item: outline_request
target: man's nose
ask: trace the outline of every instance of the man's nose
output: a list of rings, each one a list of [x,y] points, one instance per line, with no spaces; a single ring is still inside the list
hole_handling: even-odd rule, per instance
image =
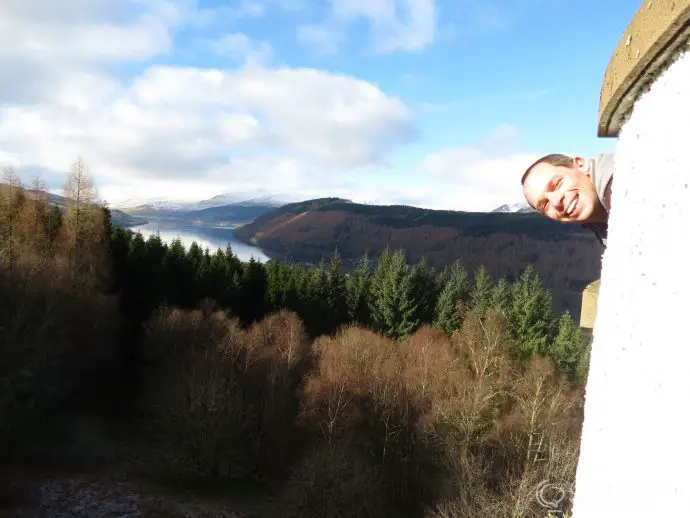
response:
[[[556,208],[560,208],[562,204],[563,200],[563,194],[560,192],[556,191],[547,194],[547,197],[550,203]]]

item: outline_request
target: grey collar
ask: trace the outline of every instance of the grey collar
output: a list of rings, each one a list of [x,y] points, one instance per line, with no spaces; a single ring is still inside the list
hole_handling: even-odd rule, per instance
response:
[[[598,196],[602,204],[605,208],[607,212],[610,210],[610,204],[605,195],[606,189],[613,175],[614,167],[614,153],[603,153],[598,155],[594,158],[589,160],[589,164],[591,169],[591,176]]]

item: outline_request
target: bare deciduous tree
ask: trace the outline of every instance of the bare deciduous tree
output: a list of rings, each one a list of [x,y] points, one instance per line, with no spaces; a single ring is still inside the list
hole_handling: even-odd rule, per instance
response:
[[[64,195],[69,201],[65,212],[64,225],[67,241],[69,259],[73,278],[78,270],[80,276],[87,276],[93,275],[102,255],[102,245],[104,230],[104,220],[101,208],[96,202],[95,190],[88,166],[80,156],[72,165],[67,181],[63,188]]]
[[[18,175],[12,167],[6,167],[3,172],[2,177],[2,185],[0,185],[0,264],[6,264],[11,272],[16,259],[16,249],[18,237],[18,231],[19,215],[24,199],[23,187]]]

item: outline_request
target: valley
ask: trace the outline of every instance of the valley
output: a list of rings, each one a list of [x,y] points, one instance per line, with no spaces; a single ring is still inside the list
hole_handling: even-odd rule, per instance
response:
[[[122,209],[126,215],[147,220],[147,224],[133,229],[142,229],[145,234],[158,224],[165,239],[180,237],[187,247],[193,241],[209,249],[225,248],[225,238],[243,258],[254,257],[259,260],[278,259],[306,265],[314,265],[328,260],[337,249],[346,270],[353,270],[366,253],[370,259],[376,259],[386,247],[404,250],[409,262],[423,261],[439,270],[458,260],[471,271],[483,264],[494,278],[504,277],[511,282],[528,263],[534,265],[547,288],[552,291],[555,308],[559,311],[568,310],[578,318],[582,288],[599,276],[601,248],[588,230],[576,225],[564,225],[553,222],[522,206],[504,205],[491,212],[469,212],[434,210],[398,205],[366,205],[339,198],[322,198],[280,205],[247,201],[203,208],[198,203],[188,210],[161,204]]]

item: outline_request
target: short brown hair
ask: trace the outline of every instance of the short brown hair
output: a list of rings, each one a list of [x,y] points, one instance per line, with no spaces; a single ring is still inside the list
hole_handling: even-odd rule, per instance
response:
[[[523,175],[521,180],[521,184],[523,185],[527,177],[533,168],[540,163],[547,163],[556,167],[571,167],[574,162],[574,158],[570,156],[562,154],[550,154],[542,157],[537,160],[528,167]]]

